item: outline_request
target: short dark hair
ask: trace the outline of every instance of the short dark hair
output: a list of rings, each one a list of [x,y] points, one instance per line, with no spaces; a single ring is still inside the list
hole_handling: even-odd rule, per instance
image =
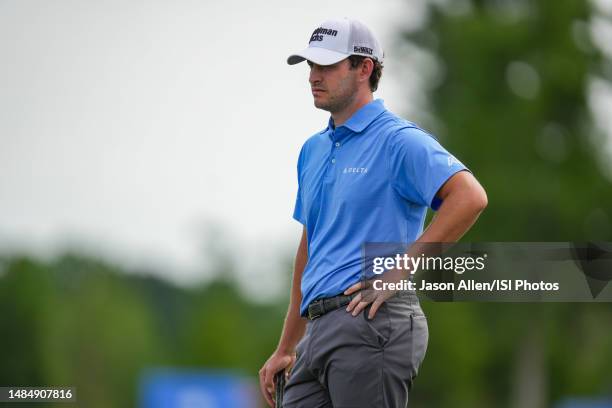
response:
[[[374,64],[372,72],[369,78],[369,83],[371,91],[373,92],[377,90],[378,84],[382,75],[383,65],[382,63],[375,59],[371,58]],[[363,62],[365,58],[370,58],[365,56],[357,55],[350,55],[348,58],[352,69],[356,68]]]

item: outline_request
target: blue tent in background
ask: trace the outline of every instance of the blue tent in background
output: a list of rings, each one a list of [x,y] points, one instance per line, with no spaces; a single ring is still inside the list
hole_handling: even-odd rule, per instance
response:
[[[563,401],[555,406],[555,408],[612,408],[612,399],[594,399],[572,398],[568,398]]]
[[[164,369],[152,369],[147,371],[141,376],[140,387],[140,408],[254,408],[259,406],[256,388],[252,381],[235,373],[224,371]]]

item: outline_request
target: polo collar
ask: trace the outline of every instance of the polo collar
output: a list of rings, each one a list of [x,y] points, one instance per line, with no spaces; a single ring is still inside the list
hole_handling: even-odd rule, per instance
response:
[[[338,127],[345,127],[356,133],[360,133],[379,115],[386,110],[383,99],[375,99],[362,107],[353,114],[344,124]],[[331,130],[335,128],[333,120],[330,116],[327,128]]]

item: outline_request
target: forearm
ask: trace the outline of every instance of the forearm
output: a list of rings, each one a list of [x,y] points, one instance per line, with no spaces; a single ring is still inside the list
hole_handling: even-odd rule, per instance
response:
[[[441,206],[429,225],[416,242],[456,242],[471,228],[486,205],[486,198],[477,193],[473,194],[469,192],[456,191],[448,195],[444,200]]]
[[[280,340],[278,345],[277,350],[283,353],[293,353],[299,341],[302,337],[305,331],[306,323],[306,319],[300,316],[301,292],[301,280],[303,272],[307,262],[307,256],[306,233],[304,231],[295,260],[289,307],[286,315]]]
[[[462,173],[459,177],[455,177],[440,190],[440,197],[443,201],[436,214],[424,232],[407,251],[407,256],[417,257],[422,254],[435,256],[440,249],[429,243],[450,243],[458,241],[474,224],[481,213],[487,205],[487,197],[483,187],[470,175]]]
[[[282,353],[293,353],[299,341],[302,337],[305,331],[306,323],[306,319],[300,316],[299,309],[299,302],[295,303],[291,302],[288,309],[285,319],[282,334],[276,350]]]

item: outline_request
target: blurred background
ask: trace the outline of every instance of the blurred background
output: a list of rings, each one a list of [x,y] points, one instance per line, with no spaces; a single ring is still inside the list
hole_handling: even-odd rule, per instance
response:
[[[291,219],[297,185],[295,166],[300,147],[308,136],[326,126],[327,114],[312,107],[305,63],[291,68],[284,63],[288,54],[305,46],[313,29],[329,16],[351,16],[366,22],[379,36],[387,57],[378,96],[388,108],[434,133],[450,151],[469,166],[488,192],[489,207],[463,241],[612,241],[612,1],[482,0],[399,0],[290,4],[277,0],[265,2],[146,1],[0,0],[0,386],[76,386],[79,407],[263,407],[257,388],[257,371],[276,346],[287,304],[292,260],[302,227]],[[411,396],[411,407],[595,408],[612,406],[612,305],[603,303],[539,304],[445,303],[422,302],[431,328],[428,352]]]

